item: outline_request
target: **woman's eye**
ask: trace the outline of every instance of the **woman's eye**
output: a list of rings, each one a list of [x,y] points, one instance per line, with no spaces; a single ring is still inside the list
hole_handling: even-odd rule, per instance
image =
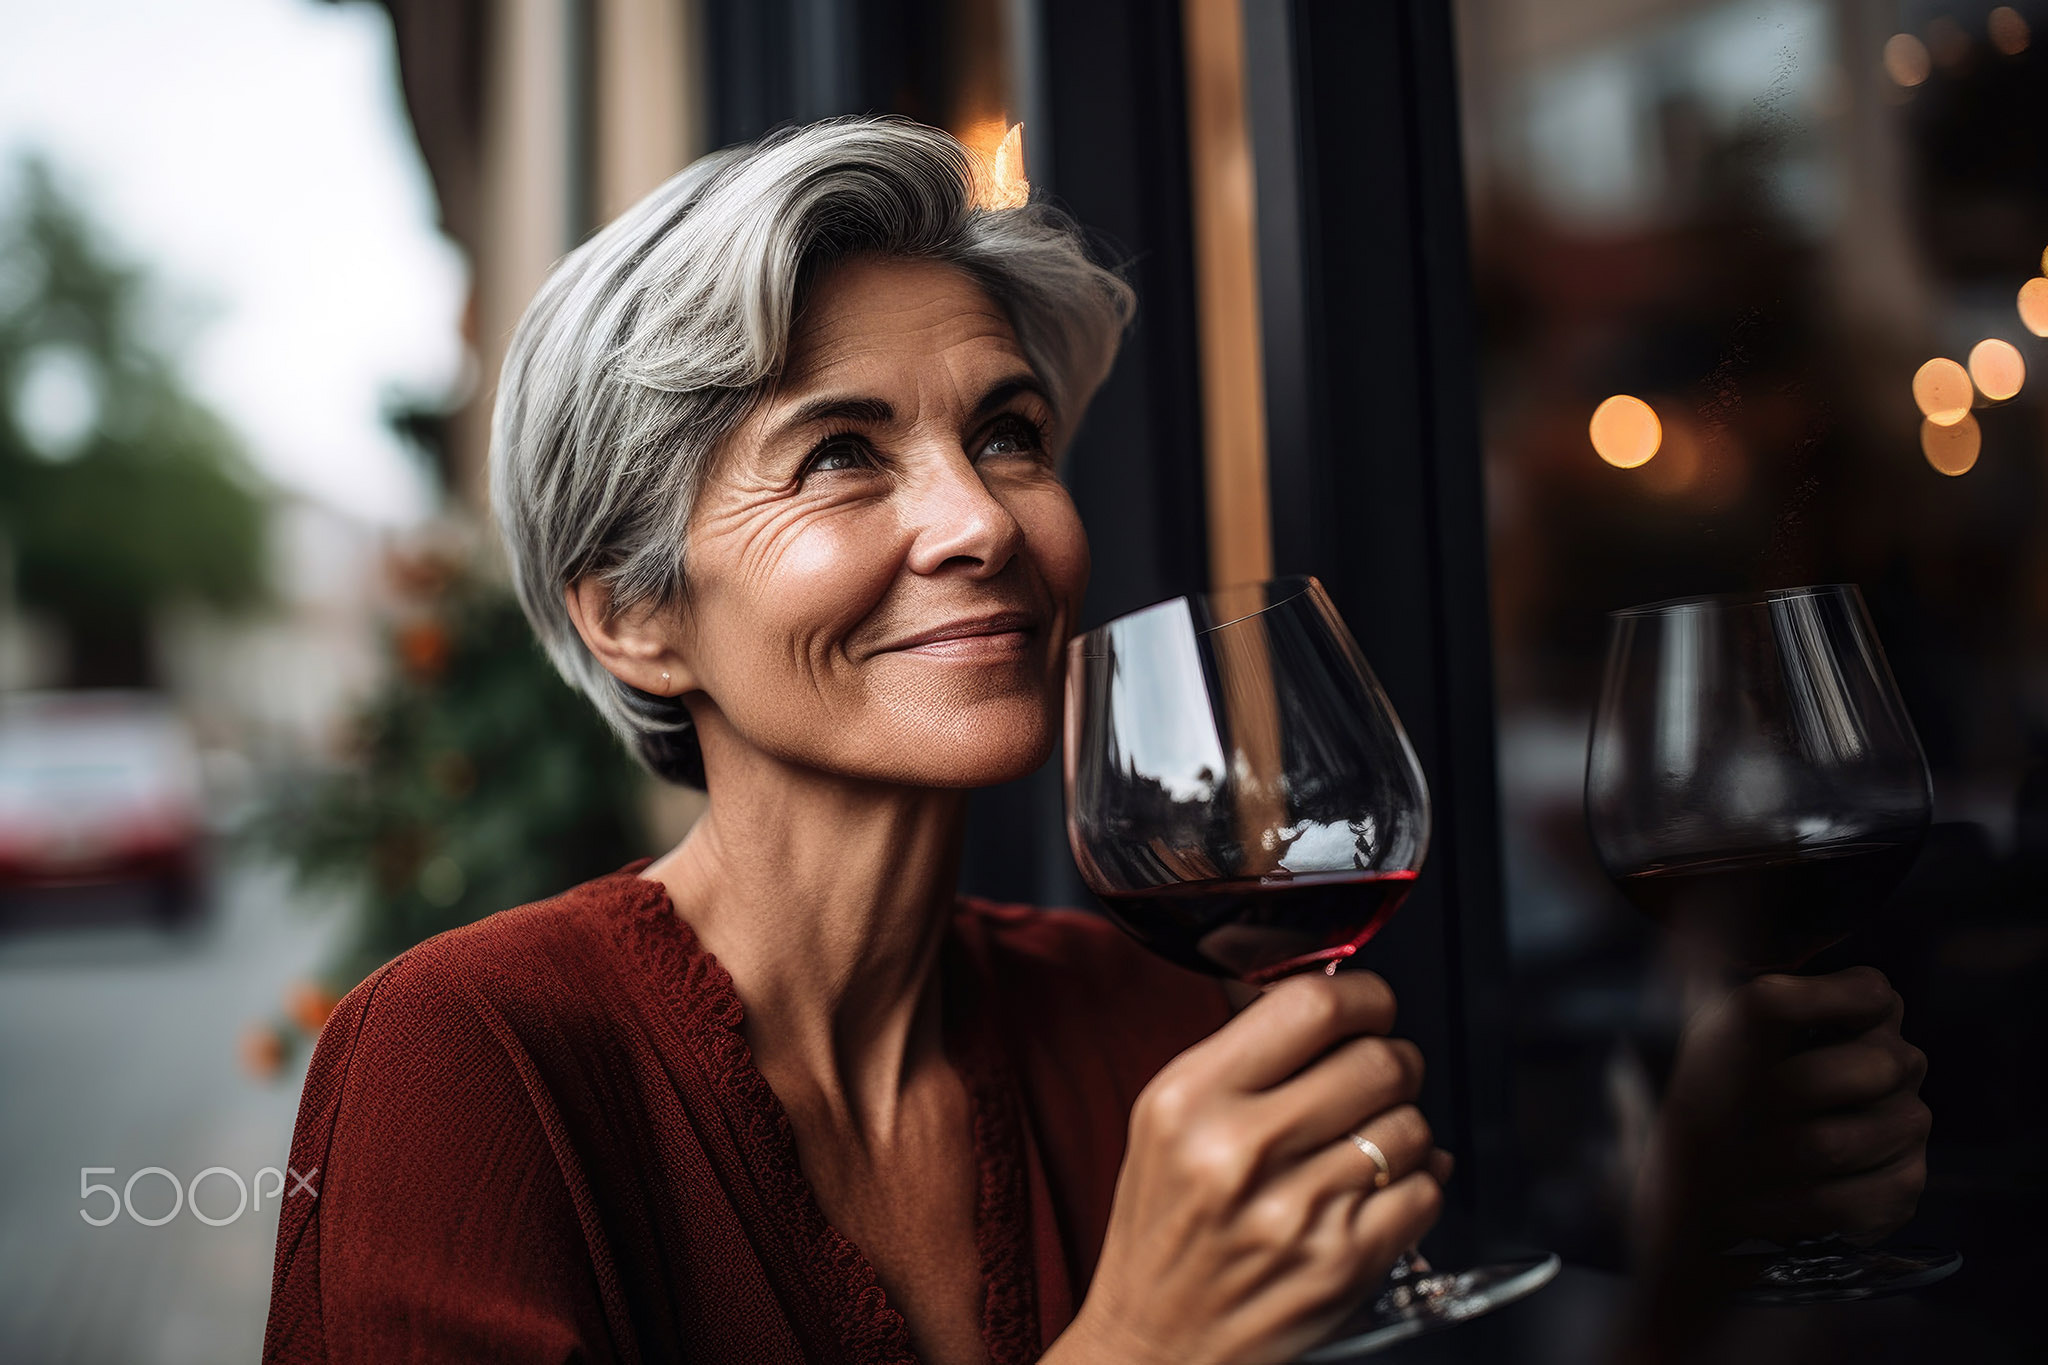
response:
[[[866,468],[872,464],[872,457],[863,443],[853,439],[842,437],[830,439],[816,448],[805,464],[805,473],[813,473]]]
[[[981,448],[981,454],[999,456],[1038,455],[1046,449],[1045,435],[1036,424],[1020,415],[1011,415],[999,419]]]

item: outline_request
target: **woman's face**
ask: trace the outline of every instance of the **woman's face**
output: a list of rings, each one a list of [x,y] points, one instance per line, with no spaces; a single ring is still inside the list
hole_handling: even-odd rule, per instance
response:
[[[1001,310],[961,271],[934,263],[857,257],[822,276],[801,316],[781,384],[719,450],[693,513],[686,548],[687,591],[676,649],[714,782],[721,748],[738,743],[808,767],[892,783],[941,787],[983,786],[1027,774],[1043,761],[1057,733],[1064,651],[1089,573],[1087,542],[1071,499],[1052,468],[1052,411]]]

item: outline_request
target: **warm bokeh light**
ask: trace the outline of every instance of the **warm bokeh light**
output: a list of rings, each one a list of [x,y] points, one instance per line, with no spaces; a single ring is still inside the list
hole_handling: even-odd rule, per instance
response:
[[[2019,292],[2017,304],[2020,319],[2030,332],[2039,337],[2048,337],[2048,277],[2037,277],[2024,284]]]
[[[1914,87],[1926,81],[1931,71],[1931,57],[1925,44],[1916,36],[1904,33],[1896,34],[1887,41],[1883,50],[1883,64],[1887,73],[1896,84],[1902,87]]]
[[[1593,445],[1602,460],[1618,468],[1635,468],[1647,462],[1657,453],[1662,441],[1662,426],[1652,406],[1638,398],[1626,394],[1610,396],[1596,408],[1589,424],[1589,434]]]
[[[1990,338],[1981,341],[1969,352],[1968,369],[1977,389],[1986,399],[2001,402],[2016,396],[2024,383],[2026,369],[2024,359],[2016,347],[2001,339]]]
[[[1921,430],[1921,446],[1928,463],[1940,473],[1953,477],[1966,473],[1976,464],[1981,446],[1981,432],[1975,419],[1966,413],[1961,421],[1950,425],[1940,425],[1930,421],[1923,422]]]
[[[1912,386],[1915,403],[1929,421],[1940,426],[1954,425],[1966,418],[1974,400],[1974,388],[1969,374],[1962,365],[1952,359],[1938,358],[1924,363],[1914,377]]]
[[[2031,40],[2030,28],[2025,18],[2010,6],[1999,6],[1991,11],[1987,20],[1987,29],[1993,45],[2003,54],[2016,55],[2026,50]]]

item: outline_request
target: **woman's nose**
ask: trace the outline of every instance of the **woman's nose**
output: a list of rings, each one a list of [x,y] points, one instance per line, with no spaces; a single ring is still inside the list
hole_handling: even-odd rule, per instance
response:
[[[952,564],[981,578],[1002,571],[1015,557],[1022,543],[1022,529],[1008,507],[992,492],[964,451],[934,458],[908,491],[914,536],[909,567],[921,574],[933,574]]]

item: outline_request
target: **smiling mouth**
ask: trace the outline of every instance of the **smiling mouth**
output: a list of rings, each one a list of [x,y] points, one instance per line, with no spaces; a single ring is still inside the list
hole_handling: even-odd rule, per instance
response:
[[[1029,651],[1041,631],[1037,619],[1025,613],[1010,612],[950,623],[908,638],[890,647],[889,652],[910,653],[932,658],[993,661],[1021,656]]]

